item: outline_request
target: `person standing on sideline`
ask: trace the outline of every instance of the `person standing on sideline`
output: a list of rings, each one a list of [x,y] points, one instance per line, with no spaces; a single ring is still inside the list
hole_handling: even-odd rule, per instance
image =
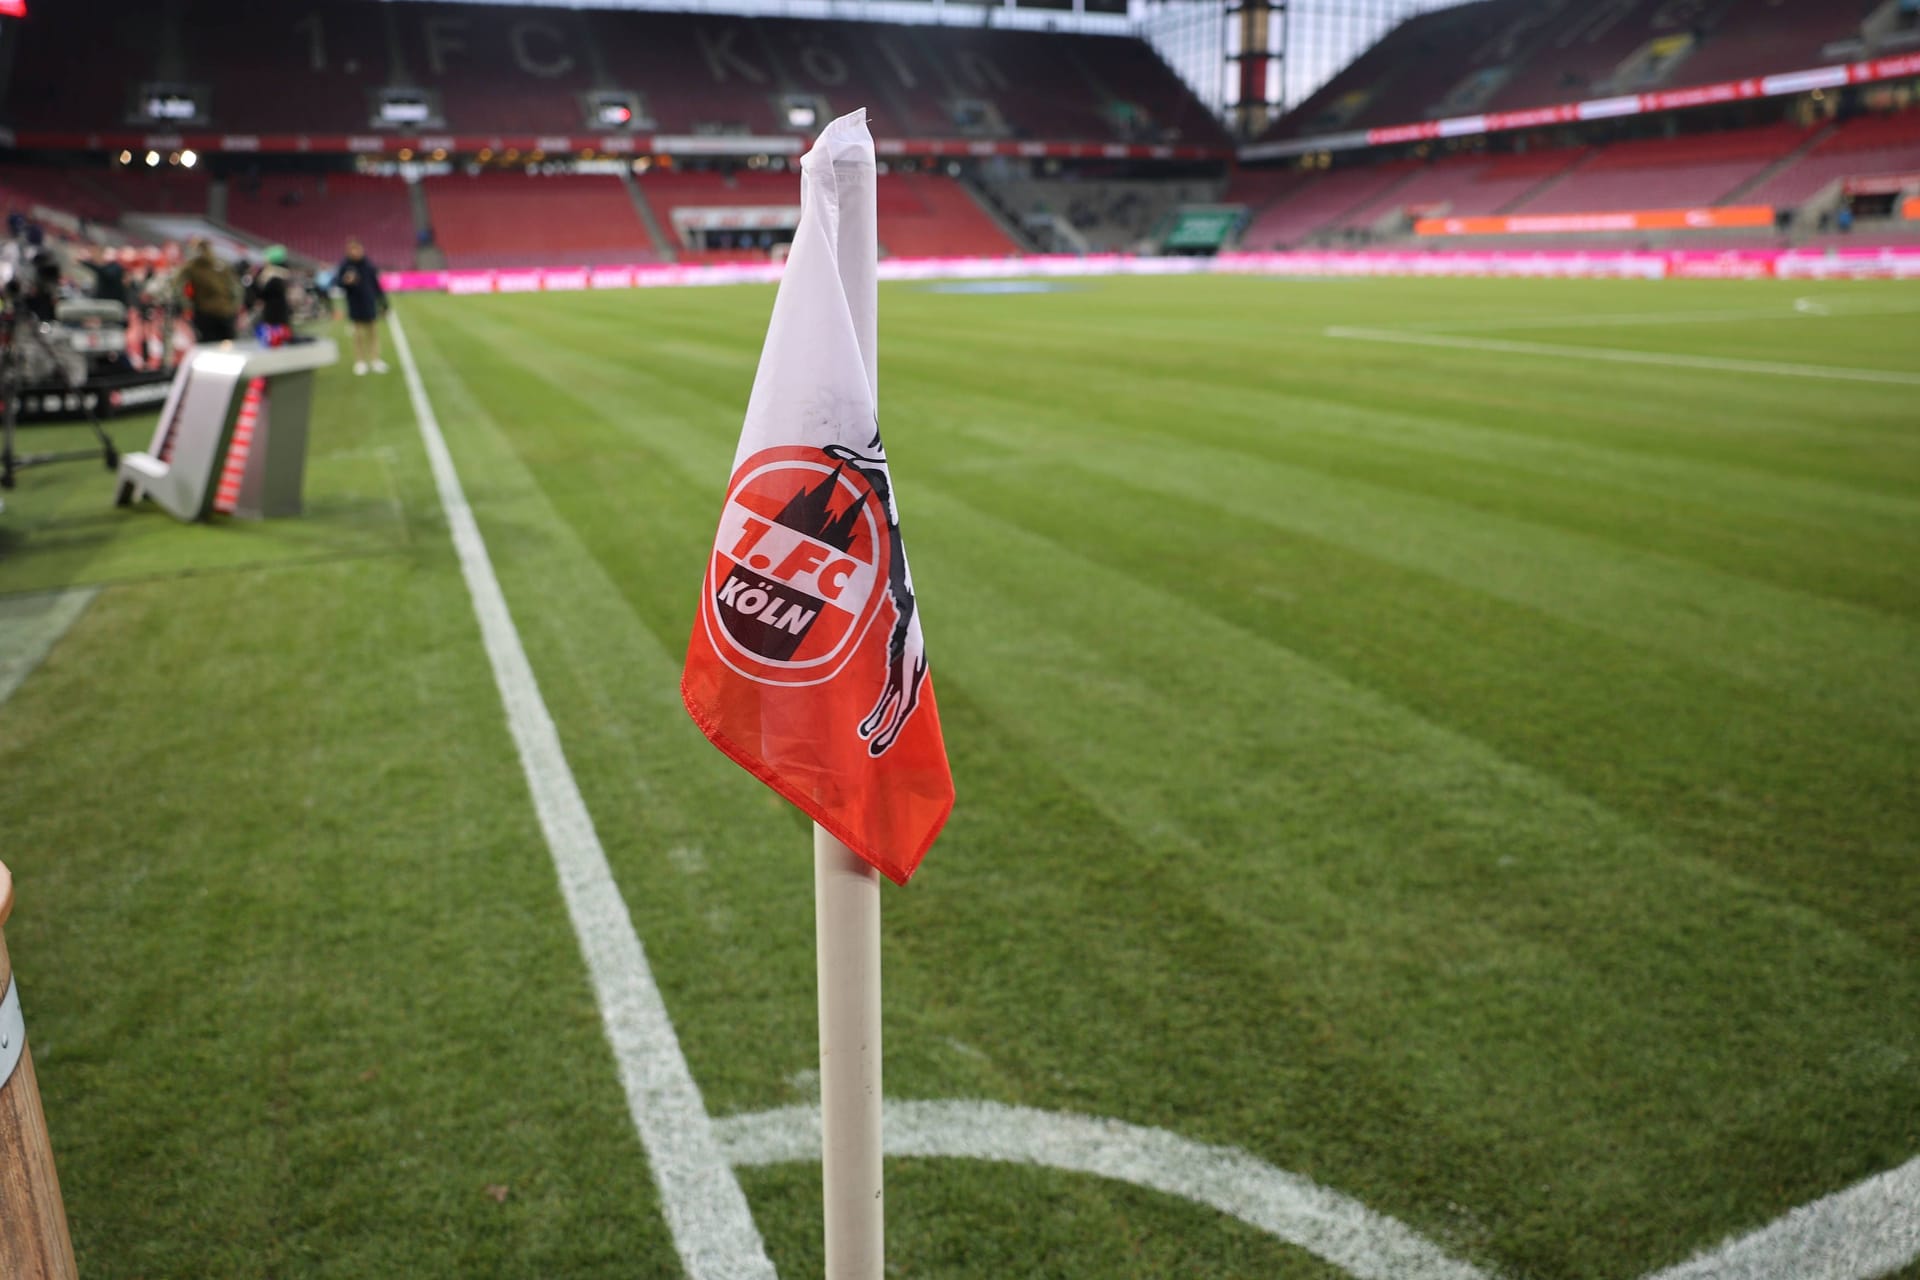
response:
[[[241,299],[239,286],[231,271],[215,257],[210,241],[203,237],[194,241],[192,255],[181,268],[176,279],[176,287],[191,310],[191,322],[196,341],[204,343],[234,340],[235,324]]]
[[[380,357],[380,345],[377,322],[389,304],[379,281],[377,268],[366,256],[361,242],[355,237],[346,243],[346,256],[335,272],[335,287],[344,295],[353,331],[355,354],[354,374],[363,375],[370,370],[381,375],[388,371],[388,366]]]

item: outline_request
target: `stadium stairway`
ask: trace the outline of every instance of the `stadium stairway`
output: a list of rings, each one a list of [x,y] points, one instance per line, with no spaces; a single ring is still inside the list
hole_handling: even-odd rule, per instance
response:
[[[651,206],[643,196],[630,170],[623,169],[619,176],[637,215],[652,241],[659,260],[671,264],[679,259],[679,247],[662,227]]]
[[[417,268],[430,270],[441,269],[446,266],[445,255],[433,238],[431,216],[422,184],[410,181],[407,185],[409,205],[413,219],[416,249],[413,263]]]
[[[1784,122],[1743,129],[1621,140],[1600,148],[1551,190],[1531,196],[1517,211],[1527,214],[1570,214],[1635,209],[1698,207],[1720,203],[1783,155],[1802,146],[1810,129]]]
[[[1377,166],[1351,167],[1320,175],[1286,192],[1253,217],[1242,239],[1248,248],[1258,251],[1290,248],[1347,225],[1347,220],[1377,205],[1383,206],[1422,174],[1425,166],[1417,162],[1391,161]]]
[[[1827,137],[1797,162],[1755,190],[1754,200],[1779,205],[1803,205],[1819,198],[1835,184],[1849,178],[1920,171],[1920,110],[1913,109],[1889,115],[1863,115],[1838,123]]]
[[[1539,183],[1506,202],[1494,212],[1501,215],[1509,214],[1523,208],[1533,201],[1541,199],[1571,179],[1598,154],[1598,150],[1590,148],[1568,165]]]
[[[1399,194],[1418,180],[1422,173],[1422,167],[1409,167],[1373,194],[1347,206],[1339,213],[1323,222],[1308,235],[1320,234],[1354,225],[1349,220],[1365,216],[1369,209],[1376,206],[1390,205],[1398,198]]]
[[[967,173],[957,180],[980,209],[1008,239],[1018,252],[1037,253],[1041,248],[1034,236],[1022,225],[1020,220],[977,175]]]
[[[1833,134],[1835,126],[1829,124],[1809,133],[1799,145],[1730,191],[1720,202],[1728,205],[1742,203],[1749,194],[1759,190],[1813,152]]]
[[[1479,216],[1496,214],[1530,196],[1582,157],[1579,149],[1569,148],[1510,155],[1464,154],[1441,157],[1416,169],[1412,177],[1345,215],[1338,224],[1339,228],[1372,229],[1390,234],[1401,229],[1410,210],[1444,210],[1447,216]]]

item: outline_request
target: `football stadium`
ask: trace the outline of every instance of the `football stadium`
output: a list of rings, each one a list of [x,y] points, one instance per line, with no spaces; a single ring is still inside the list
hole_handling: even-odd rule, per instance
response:
[[[0,1280],[283,1278],[1806,1280],[1920,1279],[1920,2],[1902,0],[0,0],[0,1266]]]

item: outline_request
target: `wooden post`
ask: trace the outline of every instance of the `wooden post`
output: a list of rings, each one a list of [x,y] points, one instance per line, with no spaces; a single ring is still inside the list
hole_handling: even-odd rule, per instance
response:
[[[12,907],[12,880],[5,866],[0,864],[0,1275],[12,1280],[76,1280],[76,1266],[31,1055],[27,1045],[3,929]]]

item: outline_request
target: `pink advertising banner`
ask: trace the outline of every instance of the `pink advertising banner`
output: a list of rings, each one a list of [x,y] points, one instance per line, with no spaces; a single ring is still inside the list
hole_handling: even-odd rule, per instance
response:
[[[1920,244],[1837,248],[1634,251],[1595,249],[1445,251],[1371,250],[1223,254],[1215,258],[1108,255],[989,258],[888,259],[879,264],[879,277],[890,281],[1090,277],[1124,275],[1245,274],[1284,277],[1448,277],[1684,279],[1851,278],[1920,279]],[[435,291],[461,295],[771,283],[780,279],[780,263],[650,264],[613,266],[383,272],[382,283],[389,292]]]

